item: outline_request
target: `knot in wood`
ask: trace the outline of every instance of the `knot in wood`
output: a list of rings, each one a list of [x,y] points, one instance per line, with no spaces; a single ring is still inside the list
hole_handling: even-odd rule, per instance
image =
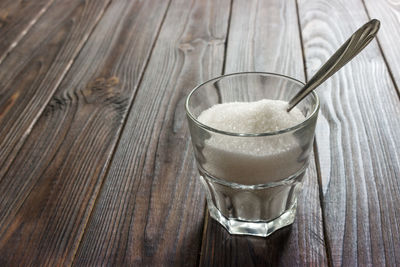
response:
[[[94,101],[101,99],[107,99],[112,98],[117,95],[118,95],[118,91],[117,86],[120,82],[118,77],[114,76],[108,78],[100,77],[95,79],[94,81],[90,82],[84,90],[82,90],[82,93],[87,102],[88,103],[92,103]]]

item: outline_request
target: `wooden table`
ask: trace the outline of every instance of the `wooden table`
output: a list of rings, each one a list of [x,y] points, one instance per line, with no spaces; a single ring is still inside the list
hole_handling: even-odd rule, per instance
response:
[[[228,266],[275,265],[288,266],[306,265],[323,266],[400,266],[400,48],[400,6],[398,0],[284,0],[252,1],[244,0],[145,0],[40,0],[30,1],[0,0],[0,266],[59,266],[63,265],[92,266],[134,266],[223,265]],[[231,236],[207,215],[204,195],[195,165],[184,110],[185,97],[196,84],[221,74],[242,71],[265,71],[285,74],[306,81],[350,35],[370,18],[379,18],[383,24],[377,38],[355,59],[320,88],[321,111],[316,132],[316,141],[294,224],[266,238]]]

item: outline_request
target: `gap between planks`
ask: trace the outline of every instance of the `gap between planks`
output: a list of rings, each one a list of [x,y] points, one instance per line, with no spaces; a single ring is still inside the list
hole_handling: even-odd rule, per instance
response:
[[[203,229],[202,238],[200,246],[200,250],[197,261],[197,266],[203,266],[202,260],[202,256],[204,252],[204,248],[205,240],[207,239],[207,235],[208,221],[210,220],[208,211],[207,200],[205,203],[204,211],[205,217],[204,215]],[[226,71],[226,65],[227,53],[229,36],[231,23],[233,4],[233,0],[230,1],[228,21],[226,31],[226,35],[224,47],[224,58],[222,66],[221,74],[224,75]]]
[[[319,159],[318,148],[317,142],[315,138],[314,139],[313,149],[314,153],[314,158],[316,165],[316,169],[318,181],[319,195],[320,206],[322,214],[322,227],[324,238],[324,242],[326,250],[327,260],[328,266],[330,267],[334,266],[333,261],[331,249],[329,239],[329,237],[327,233],[325,216],[324,215],[323,194],[323,189],[321,171]]]
[[[314,136],[313,150],[314,154],[314,159],[316,167],[317,178],[318,182],[319,196],[320,207],[321,211],[322,227],[323,232],[325,249],[327,257],[327,263],[329,267],[333,266],[333,263],[331,251],[330,244],[326,230],[326,224],[324,208],[323,201],[323,194],[322,179],[320,165],[318,148],[316,140]],[[302,55],[303,61],[303,68],[305,80],[306,83],[308,81],[308,77],[306,65],[306,59],[304,45],[302,30],[300,21],[300,17],[298,0],[293,0],[295,1],[297,21],[301,48]]]
[[[379,36],[376,36],[376,41],[385,64],[388,71],[389,75],[397,94],[397,95],[400,100],[400,90],[396,82],[392,71],[389,64],[386,56],[384,52],[381,44],[379,40]],[[371,19],[371,16],[366,5],[365,0],[359,0],[361,1],[368,18]]]

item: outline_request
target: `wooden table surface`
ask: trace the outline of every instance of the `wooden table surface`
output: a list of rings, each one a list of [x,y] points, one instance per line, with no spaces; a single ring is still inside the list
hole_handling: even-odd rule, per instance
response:
[[[197,266],[249,266],[253,265],[290,266],[400,266],[400,48],[400,2],[396,0],[258,0],[145,0],[38,0],[32,1],[0,0],[0,266],[102,266]],[[231,236],[207,214],[205,198],[195,165],[184,110],[185,97],[195,85],[221,74],[243,71],[264,71],[284,74],[306,81],[350,35],[371,18],[381,19],[382,24],[378,37],[356,58],[317,90],[321,100],[321,109],[316,132],[316,140],[294,224],[264,238]]]

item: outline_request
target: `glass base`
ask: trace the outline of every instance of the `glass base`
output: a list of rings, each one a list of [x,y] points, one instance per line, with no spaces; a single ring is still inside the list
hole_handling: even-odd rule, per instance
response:
[[[274,232],[280,229],[293,223],[295,218],[297,205],[297,201],[295,201],[293,205],[278,217],[270,221],[259,221],[255,222],[249,221],[245,221],[226,217],[215,207],[211,201],[207,201],[208,203],[208,209],[211,217],[221,224],[230,234],[239,235],[249,235],[253,236],[266,237],[270,235]]]

